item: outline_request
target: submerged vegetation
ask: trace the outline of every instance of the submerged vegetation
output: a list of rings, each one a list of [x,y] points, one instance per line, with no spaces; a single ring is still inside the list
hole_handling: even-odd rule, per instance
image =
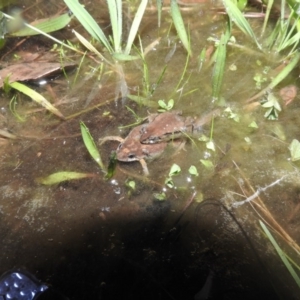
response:
[[[230,210],[247,203],[252,206],[265,233],[274,246],[298,286],[300,281],[294,267],[299,268],[278,245],[265,224],[299,255],[299,247],[279,224],[258,196],[268,188],[278,186],[289,175],[273,172],[272,175],[281,177],[265,188],[255,187],[248,179],[256,175],[245,175],[234,158],[226,158],[229,147],[221,138],[227,129],[231,134],[243,139],[239,146],[243,154],[256,153],[258,157],[266,150],[260,145],[262,139],[260,134],[255,134],[260,130],[281,145],[272,152],[270,144],[270,155],[285,155],[283,173],[295,172],[298,176],[300,148],[297,136],[287,138],[282,126],[273,126],[296,97],[297,87],[291,79],[300,61],[299,43],[300,37],[300,27],[297,3],[281,0],[280,11],[270,0],[263,8],[263,20],[248,21],[247,15],[255,8],[248,6],[238,7],[236,1],[224,0],[220,11],[224,17],[216,14],[221,25],[206,39],[204,48],[198,48],[196,31],[187,20],[177,1],[171,0],[166,13],[162,0],[158,0],[156,8],[158,22],[154,25],[159,35],[149,41],[143,37],[143,21],[150,5],[147,0],[137,1],[136,5],[119,0],[106,1],[110,25],[101,27],[89,7],[84,7],[78,0],[63,0],[71,12],[43,21],[35,29],[31,24],[14,32],[2,27],[3,39],[39,33],[61,45],[60,49],[53,47],[52,51],[60,54],[60,61],[64,67],[72,50],[76,55],[75,61],[81,61],[73,80],[77,82],[78,78],[82,81],[75,93],[79,91],[89,79],[93,78],[95,93],[103,93],[102,103],[92,104],[88,96],[78,112],[73,108],[64,114],[33,89],[18,82],[33,79],[25,77],[17,78],[10,83],[11,73],[6,73],[3,88],[9,94],[11,88],[25,94],[65,122],[75,120],[88,153],[96,163],[101,172],[54,171],[51,175],[38,177],[36,182],[46,185],[54,185],[75,179],[92,178],[106,184],[115,174],[117,155],[113,152],[107,169],[102,158],[102,146],[94,141],[98,132],[88,118],[83,123],[79,118],[93,111],[103,109],[100,118],[109,124],[116,114],[124,116],[129,112],[135,123],[121,119],[117,127],[121,130],[143,124],[137,138],[146,129],[145,120],[153,124],[150,116],[142,117],[149,110],[161,113],[182,109],[184,114],[189,114],[194,128],[203,110],[213,112],[199,127],[209,124],[209,135],[204,131],[194,136],[194,129],[189,131],[182,126],[173,131],[160,133],[158,143],[152,140],[149,144],[175,144],[178,132],[182,141],[191,141],[193,154],[181,158],[183,166],[179,162],[173,163],[160,180],[138,175],[122,170],[129,179],[125,185],[130,196],[137,191],[137,180],[148,186],[153,186],[160,191],[151,193],[157,202],[165,202],[168,198],[168,191],[187,191],[202,186],[199,182],[218,174],[225,177],[226,173],[218,163],[224,158],[225,164],[233,165],[238,175],[234,179],[242,192],[241,201],[233,199],[238,194],[226,192],[226,199],[231,199]],[[237,81],[241,79],[227,74],[236,71],[238,59],[250,61],[255,75],[247,82],[247,87]],[[64,27],[76,18],[80,25],[80,30],[73,30],[76,40],[64,42],[47,34]],[[168,52],[161,64],[155,64],[156,70],[151,69],[154,59],[147,58],[154,52],[162,39]],[[115,97],[106,98],[105,91],[100,89],[114,77],[113,93]],[[148,170],[144,158],[153,155],[146,150],[136,160],[130,152],[127,161],[140,160],[144,169]],[[25,120],[16,108],[15,95],[10,104],[12,114],[21,122]],[[245,88],[245,94],[240,93],[239,102],[231,99],[236,85],[238,89]],[[282,82],[288,90],[288,98],[283,98]],[[210,84],[202,84],[202,77],[209,78]],[[102,127],[100,137],[107,135],[106,128]],[[144,147],[144,143],[135,137],[133,141]],[[275,23],[270,17],[272,10],[277,18]],[[9,137],[9,132],[0,132],[2,136]],[[91,63],[87,69],[84,63],[87,59]],[[219,122],[219,116],[224,122],[224,130]],[[174,58],[173,70],[169,62]],[[121,147],[124,139],[114,139],[119,141]],[[188,99],[196,94],[196,100]],[[5,18],[14,18],[4,13]],[[129,12],[125,15],[125,4]],[[82,33],[81,26],[88,32]],[[115,113],[112,106],[120,111]],[[168,90],[164,87],[169,81]],[[78,50],[83,46],[86,51]],[[291,164],[286,168],[286,161]],[[14,139],[23,138],[16,135]],[[167,156],[172,157],[166,150]]]

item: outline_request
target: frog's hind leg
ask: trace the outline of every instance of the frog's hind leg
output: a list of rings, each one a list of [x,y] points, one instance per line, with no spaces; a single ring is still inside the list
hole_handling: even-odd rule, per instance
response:
[[[118,136],[106,136],[108,137],[101,138],[99,139],[100,145],[101,145],[106,142],[109,141],[119,141],[117,142],[123,143],[124,141],[124,139]]]

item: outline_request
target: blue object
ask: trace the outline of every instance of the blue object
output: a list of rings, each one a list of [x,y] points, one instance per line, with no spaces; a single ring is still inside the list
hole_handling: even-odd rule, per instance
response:
[[[34,276],[26,272],[22,271],[9,271],[1,276],[0,281],[0,300],[34,300],[35,296],[40,294],[49,288],[48,286],[39,282]]]

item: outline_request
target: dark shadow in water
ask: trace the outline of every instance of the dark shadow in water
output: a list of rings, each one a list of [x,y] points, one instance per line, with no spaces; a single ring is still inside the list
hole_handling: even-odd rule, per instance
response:
[[[142,219],[136,220],[121,220],[111,223],[92,218],[79,228],[74,228],[73,238],[59,245],[59,249],[44,245],[42,253],[33,251],[29,259],[25,250],[20,259],[20,263],[26,261],[26,267],[33,272],[37,272],[41,279],[49,282],[72,299],[193,299],[203,286],[209,274],[213,273],[212,282],[213,286],[209,299],[279,299],[269,281],[264,269],[243,234],[234,228],[230,229],[226,226],[234,221],[225,209],[215,201],[207,201],[198,206],[191,214],[194,218],[187,214],[177,223],[179,215],[175,216],[170,211],[170,207],[167,202],[154,205],[147,207]],[[43,261],[33,270],[30,263],[37,258]]]

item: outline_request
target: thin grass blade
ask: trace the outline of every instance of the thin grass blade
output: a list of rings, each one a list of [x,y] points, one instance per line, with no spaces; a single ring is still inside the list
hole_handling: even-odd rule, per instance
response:
[[[231,0],[223,0],[223,3],[227,13],[233,23],[234,22],[240,29],[240,30],[253,39],[259,49],[262,49],[261,45],[259,44],[255,35],[249,23],[238,8],[236,4]]]
[[[92,37],[101,42],[102,42],[109,52],[112,54],[113,50],[108,40],[102,30],[93,18],[77,0],[64,0],[64,1],[69,8],[76,17],[81,24],[89,33]]]
[[[290,274],[293,278],[300,289],[300,279],[298,275],[295,271],[293,267],[288,260],[285,253],[283,251],[277,243],[273,236],[264,223],[260,220],[259,221],[261,226],[268,238],[277,252],[277,253],[288,270]]]
[[[80,122],[80,125],[82,137],[85,145],[88,151],[92,157],[97,163],[100,167],[103,172],[105,172],[106,171],[99,152],[95,144],[94,140],[89,131],[89,130],[83,122]]]
[[[299,20],[299,17],[297,17],[297,18],[294,22],[292,27],[286,26],[287,30],[284,36],[283,37],[281,42],[277,50],[279,52],[288,47],[294,43],[299,43],[299,32],[298,32],[295,34],[294,35],[296,27]],[[292,15],[294,14],[291,14],[290,18],[292,18]]]
[[[268,23],[269,18],[272,6],[273,6],[274,0],[269,0],[267,3],[267,7],[264,19],[264,21],[262,29],[261,35],[262,37],[264,33],[267,25]]]
[[[25,26],[32,29],[33,30],[44,36],[61,45],[78,53],[83,54],[82,52],[77,49],[76,48],[64,43],[61,41],[46,33],[35,27],[30,25],[31,24],[24,23]],[[9,19],[13,20],[15,18],[9,15],[5,14],[3,13],[4,16]]]
[[[67,13],[62,15],[45,19],[40,20],[30,25],[33,25],[38,29],[46,33],[50,33],[61,29],[65,27],[70,21],[72,17]],[[8,35],[13,36],[19,36],[17,37],[25,36],[29,36],[41,34],[35,30],[34,30],[30,28],[26,27],[10,34]]]
[[[157,2],[158,18],[158,27],[162,26],[161,25],[161,16],[162,10],[163,0],[158,0],[155,2]]]
[[[57,172],[50,175],[46,177],[41,177],[36,179],[36,182],[46,185],[51,185],[58,184],[64,181],[79,179],[91,177],[95,177],[95,174],[84,173],[76,172],[60,171],[62,172]]]
[[[112,65],[96,48],[80,34],[74,30],[73,31],[74,33],[80,42],[89,50],[97,55],[107,63],[110,65]]]
[[[179,7],[176,0],[171,0],[171,13],[175,28],[176,28],[178,35],[183,45],[191,57],[192,53],[189,40],[188,35],[186,31],[182,17],[180,11]]]
[[[40,94],[26,86],[18,82],[7,83],[12,88],[21,92],[29,97],[36,102],[41,105],[54,114],[63,119],[65,119],[65,118],[62,113],[49,102]]]
[[[283,70],[276,76],[268,86],[268,89],[272,89],[280,83],[283,79],[287,77],[290,73],[297,65],[300,59],[300,51],[297,51],[293,57]]]
[[[120,53],[121,52],[121,48],[122,28],[122,1],[118,0],[107,0],[107,3],[111,22],[112,30],[113,35],[114,49],[116,53]]]
[[[213,71],[212,82],[213,92],[212,90],[213,101],[216,101],[219,97],[223,81],[224,72],[225,68],[226,54],[227,43],[230,37],[231,33],[231,22],[232,21],[228,20],[228,24],[227,26],[226,33],[222,34],[217,50],[215,58],[216,59]]]
[[[148,96],[149,95],[150,87],[150,83],[149,70],[148,65],[145,59],[144,51],[142,43],[140,36],[139,37],[140,51],[137,50],[142,60],[143,64],[143,90],[144,96]]]
[[[124,53],[127,54],[129,54],[131,50],[133,42],[135,38],[141,22],[143,16],[145,12],[147,6],[148,0],[142,0],[135,15],[133,22],[130,29],[126,46]]]

